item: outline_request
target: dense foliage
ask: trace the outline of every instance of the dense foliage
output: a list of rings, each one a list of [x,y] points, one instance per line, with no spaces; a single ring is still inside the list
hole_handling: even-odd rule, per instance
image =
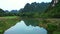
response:
[[[46,18],[44,17],[49,18],[60,18],[60,0],[59,1],[57,4],[56,3],[54,7],[50,6],[41,16],[42,17]]]
[[[48,8],[49,4],[50,3],[43,3],[45,2],[39,3],[37,3],[35,2],[30,4],[28,3],[24,6],[25,7],[19,10],[20,11],[16,10],[10,10],[12,11],[5,10],[5,11],[1,9],[0,10],[0,17],[1,15],[4,16],[15,16],[26,17],[30,17],[31,18],[36,17],[36,18],[40,17],[40,14],[46,10]],[[2,12],[2,13],[1,14],[1,12]]]
[[[48,8],[49,4],[50,3],[43,3],[45,2],[39,3],[34,2],[34,3],[29,4],[29,3],[26,4],[24,8],[19,10],[21,18],[22,17],[27,17],[34,18],[32,17],[36,18],[39,18],[41,13],[42,13]]]
[[[18,16],[19,14],[17,10],[10,10],[12,11],[5,10],[5,11],[1,9],[0,10],[0,17],[7,16]]]
[[[4,16],[5,12],[1,9],[0,10],[0,16]]]

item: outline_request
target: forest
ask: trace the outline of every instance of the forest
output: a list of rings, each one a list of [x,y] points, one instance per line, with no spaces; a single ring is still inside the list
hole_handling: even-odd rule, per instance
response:
[[[37,17],[40,17],[40,14],[44,12],[48,7],[50,3],[46,3],[42,2],[43,3],[37,3],[36,2],[29,4],[28,2],[25,6],[25,7],[19,10],[10,10],[12,11],[5,10],[5,11],[2,9],[0,9],[0,14],[1,18],[3,16],[15,16],[26,17],[30,17],[31,15],[31,19],[33,17],[39,18]]]
[[[4,10],[0,8],[0,14],[1,18],[3,16],[17,16],[30,18],[60,18],[60,3],[59,2],[53,7],[50,5],[53,3],[43,3],[45,2],[39,3],[34,2],[30,4],[28,3],[26,4],[24,8],[22,8],[19,10],[11,10],[10,12],[7,10],[4,11]]]

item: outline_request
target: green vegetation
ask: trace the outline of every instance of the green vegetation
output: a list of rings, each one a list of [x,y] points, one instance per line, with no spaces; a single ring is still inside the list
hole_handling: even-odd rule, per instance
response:
[[[5,12],[1,9],[0,10],[0,16],[4,16]]]
[[[34,18],[34,17],[39,19],[40,18],[44,19],[40,21],[41,23],[40,23],[40,26],[42,26],[42,27],[46,28],[47,31],[48,31],[48,34],[60,34],[59,32],[60,32],[60,0],[58,0],[59,2],[57,4],[55,4],[55,6],[53,7],[50,5],[46,11],[39,13],[37,11],[36,13],[33,13],[33,14],[31,13],[32,15],[30,15],[32,17]],[[27,15],[25,15],[25,13],[23,13],[24,15],[23,16],[27,16],[28,17],[29,15],[28,16]],[[34,23],[36,26],[37,24]],[[31,23],[28,23],[28,24],[31,24]],[[50,18],[50,21],[49,18]],[[34,14],[36,14],[34,15]],[[48,18],[46,19],[46,18]],[[33,15],[33,16],[32,16]],[[59,18],[59,19],[58,18]],[[47,20],[48,19],[48,20]],[[32,20],[31,20],[32,21]]]
[[[25,18],[23,17],[31,18],[60,18],[60,1],[58,0],[59,2],[56,4],[55,5],[53,8],[51,4],[54,2],[50,3],[37,3],[35,2],[30,4],[28,2],[23,9],[19,10],[20,14],[20,18],[21,17]]]
[[[56,4],[55,5],[53,8],[50,4],[50,6],[45,12],[41,14],[41,17],[48,18],[60,18],[60,4],[60,0],[58,0],[59,2]],[[51,2],[51,4],[52,4],[52,3]]]
[[[29,4],[28,2],[25,6],[25,7],[19,10],[20,15],[18,16],[25,18],[23,17],[27,18],[25,17],[30,18],[40,18],[41,13],[45,12],[45,10],[49,7],[50,3],[46,3],[42,2],[43,3],[37,3],[36,2]]]
[[[60,4],[60,0],[58,0],[59,2],[53,7],[52,8],[51,3],[35,3],[37,2],[31,3],[32,4],[27,3],[24,8],[20,9],[19,12],[15,13],[14,14],[14,9],[13,12],[5,12],[4,10],[0,9],[0,34],[3,34],[4,31],[10,27],[16,24],[20,19],[22,16],[22,18],[26,23],[28,27],[29,25],[36,26],[40,26],[45,28],[48,32],[48,34],[60,34]],[[57,19],[58,17],[59,19]],[[17,17],[18,16],[20,17]],[[29,20],[29,18],[30,18],[30,19]],[[49,20],[49,18],[50,18],[50,19]],[[34,22],[34,20],[35,20],[35,21]],[[37,22],[38,22],[38,23],[37,24]]]
[[[1,18],[9,19],[18,18],[18,16],[6,16],[4,17],[0,17]]]
[[[60,34],[60,31],[56,31],[52,34]]]
[[[5,17],[0,17],[0,34],[3,34],[5,30],[6,30],[17,23],[19,20],[20,22],[19,17],[15,16],[7,16]]]

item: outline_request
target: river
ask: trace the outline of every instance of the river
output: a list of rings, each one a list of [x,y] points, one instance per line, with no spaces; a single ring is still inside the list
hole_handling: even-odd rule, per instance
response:
[[[47,31],[42,27],[29,25],[28,27],[26,24],[22,19],[21,21],[16,23],[17,24],[13,26],[5,31],[4,34],[47,34]]]

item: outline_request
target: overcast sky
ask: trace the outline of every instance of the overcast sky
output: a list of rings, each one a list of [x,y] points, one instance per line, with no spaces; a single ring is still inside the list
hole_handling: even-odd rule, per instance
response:
[[[0,0],[0,8],[2,8],[4,10],[13,10],[17,9],[18,10],[24,7],[26,3],[38,2],[40,3],[43,2],[51,2],[51,0]]]

